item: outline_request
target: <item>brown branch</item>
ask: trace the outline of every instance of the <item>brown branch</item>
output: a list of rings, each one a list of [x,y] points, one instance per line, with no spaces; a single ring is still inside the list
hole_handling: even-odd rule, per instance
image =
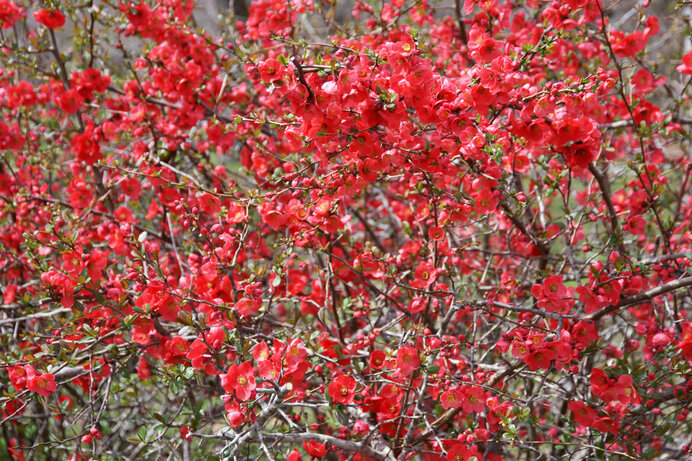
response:
[[[607,208],[610,220],[611,232],[616,239],[616,246],[621,255],[624,256],[626,252],[621,239],[621,231],[617,215],[611,197],[610,185],[606,176],[603,172],[599,171],[593,162],[589,162],[588,168],[598,183],[603,198]]]
[[[39,312],[32,314],[20,317],[15,318],[11,318],[0,320],[0,326],[8,324],[16,323],[21,321],[30,320],[41,318],[48,318],[59,314],[71,312],[73,311],[71,309],[63,308],[59,308],[54,310],[45,312]]]
[[[520,232],[527,236],[531,241],[538,249],[542,256],[543,257],[549,255],[549,248],[531,232],[517,216],[512,213],[507,204],[503,202],[501,205],[502,209],[505,211],[505,215],[509,218],[513,225],[520,230]]]
[[[460,38],[465,46],[468,46],[468,41],[466,29],[463,16],[462,17],[461,4],[461,0],[455,0],[455,12],[458,24]]]
[[[596,321],[603,317],[624,307],[628,307],[634,305],[650,300],[657,296],[682,288],[692,286],[692,277],[685,277],[651,289],[638,294],[621,299],[621,301],[613,305],[607,306],[592,314],[589,319],[593,321]]]
[[[372,239],[373,241],[382,252],[386,252],[385,248],[372,228],[368,223],[366,219],[354,208],[350,208],[351,212],[360,220],[363,225],[365,230]]]

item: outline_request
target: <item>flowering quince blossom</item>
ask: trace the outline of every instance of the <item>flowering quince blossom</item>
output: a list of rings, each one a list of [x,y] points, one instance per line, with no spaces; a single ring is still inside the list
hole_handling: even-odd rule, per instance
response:
[[[0,28],[5,29],[9,29],[18,21],[24,16],[24,10],[20,6],[13,2],[9,0],[0,0]]]
[[[420,366],[420,358],[416,347],[404,346],[398,350],[396,357],[396,366],[400,373],[405,376],[409,375]]]
[[[462,402],[465,396],[464,395],[460,388],[454,388],[448,390],[444,392],[440,395],[440,400],[441,404],[444,409],[455,408],[459,408],[462,404]]]
[[[689,459],[692,345],[692,160],[692,53],[659,43],[682,43],[686,19],[649,0],[462,1],[420,0],[329,2],[325,0],[238,0],[205,17],[210,4],[192,0],[127,0],[97,2],[0,0],[0,387],[3,455],[15,460],[90,459],[138,459],[165,453],[176,459],[502,460],[507,459]]]
[[[27,367],[26,376],[26,388],[31,392],[37,393],[42,396],[47,397],[57,389],[55,377],[52,373],[37,373],[33,367]]]
[[[64,15],[58,10],[54,9],[46,9],[44,8],[37,12],[33,13],[33,15],[37,22],[51,29],[58,29],[62,27],[65,23],[66,19]]]
[[[332,382],[329,385],[327,389],[330,396],[334,402],[342,404],[349,404],[353,402],[354,396],[354,392],[357,386],[356,380],[347,376],[343,375],[338,377]]]
[[[246,362],[239,365],[233,365],[229,368],[228,373],[221,375],[221,382],[222,386],[227,393],[235,392],[238,399],[245,401],[249,399],[256,386],[254,375],[255,375],[255,370],[251,364]]]
[[[691,51],[687,53],[682,57],[682,64],[677,67],[676,70],[681,73],[684,74],[692,75],[692,51]]]

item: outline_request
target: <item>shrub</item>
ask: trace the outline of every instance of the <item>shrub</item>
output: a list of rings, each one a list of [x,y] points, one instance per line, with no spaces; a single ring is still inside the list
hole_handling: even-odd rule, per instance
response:
[[[429,1],[355,2],[350,20],[336,21],[338,5],[322,0],[255,0],[247,10],[224,11],[215,35],[196,25],[192,0],[29,2],[0,0],[0,271],[1,447],[12,459],[361,459],[391,460],[546,459],[682,459],[688,454],[692,348],[690,252],[692,248],[691,137],[692,52],[683,53],[683,3],[662,12],[645,2],[626,10],[599,0]]]

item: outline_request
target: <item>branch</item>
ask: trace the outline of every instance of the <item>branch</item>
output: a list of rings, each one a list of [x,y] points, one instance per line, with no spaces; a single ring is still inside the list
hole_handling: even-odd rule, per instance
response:
[[[64,308],[60,308],[51,311],[45,312],[40,312],[21,317],[5,319],[0,321],[0,326],[3,325],[20,322],[20,321],[31,320],[41,318],[46,318],[63,313],[71,312],[71,309]]]
[[[599,129],[617,129],[632,126],[634,126],[634,123],[632,119],[627,119],[625,120],[619,120],[614,122],[608,123],[599,124]],[[671,120],[671,122],[680,124],[681,125],[692,125],[692,118],[679,117],[675,116]]]
[[[509,207],[506,203],[502,202],[501,207],[505,212],[505,214],[512,223],[516,227],[525,235],[530,239],[532,243],[536,246],[541,254],[541,257],[545,257],[549,254],[550,250],[543,241],[539,240],[524,224],[517,216],[512,213]]]
[[[614,305],[607,306],[592,314],[589,318],[593,321],[595,321],[603,317],[624,307],[628,307],[634,305],[650,300],[655,297],[675,290],[681,288],[692,286],[692,277],[685,277],[651,289],[638,294],[621,299],[620,302]]]
[[[460,38],[465,46],[468,46],[468,41],[466,29],[463,16],[461,10],[461,0],[455,0],[455,12],[458,24]]]
[[[569,314],[561,314],[550,312],[544,310],[526,307],[519,306],[515,306],[499,302],[491,302],[483,301],[475,304],[478,306],[488,306],[492,304],[492,306],[512,311],[519,312],[531,313],[538,316],[546,317],[554,319],[559,320],[567,318],[572,319],[581,319],[581,317],[577,315]]]
[[[617,240],[616,246],[621,255],[624,256],[626,252],[621,240],[621,232],[617,215],[611,197],[610,185],[607,178],[603,172],[599,171],[592,161],[588,166],[589,171],[591,172],[598,183],[604,200],[606,204],[611,224],[611,231]]]

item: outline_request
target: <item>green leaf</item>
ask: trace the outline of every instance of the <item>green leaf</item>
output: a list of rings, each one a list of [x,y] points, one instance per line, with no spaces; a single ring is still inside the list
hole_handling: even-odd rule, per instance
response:
[[[429,367],[428,365],[425,369],[427,373],[434,374],[440,371],[440,367],[436,365],[430,365]]]

